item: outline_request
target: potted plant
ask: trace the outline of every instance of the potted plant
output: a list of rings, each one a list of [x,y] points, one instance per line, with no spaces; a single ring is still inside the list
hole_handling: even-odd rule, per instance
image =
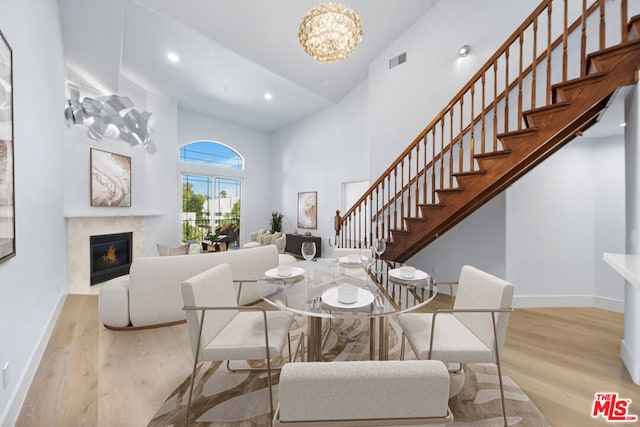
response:
[[[281,213],[277,211],[272,211],[271,217],[269,221],[269,222],[271,229],[271,234],[282,231],[282,220],[284,215]]]
[[[213,232],[209,232],[205,238],[209,241],[214,245],[214,249],[217,253],[220,250],[219,243],[218,244],[219,236],[219,231],[217,230]],[[203,244],[203,249],[207,249]]]

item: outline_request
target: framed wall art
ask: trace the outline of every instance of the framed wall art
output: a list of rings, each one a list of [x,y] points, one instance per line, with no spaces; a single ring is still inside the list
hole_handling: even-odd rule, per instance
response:
[[[4,262],[15,255],[16,250],[15,233],[15,219],[14,150],[13,101],[13,83],[12,50],[4,35],[0,31],[0,262]]]
[[[311,229],[317,229],[317,192],[298,192],[298,207],[297,224],[298,228]]]
[[[93,148],[91,148],[90,156],[91,172],[91,206],[98,207],[131,207],[131,158],[123,155],[108,152]]]

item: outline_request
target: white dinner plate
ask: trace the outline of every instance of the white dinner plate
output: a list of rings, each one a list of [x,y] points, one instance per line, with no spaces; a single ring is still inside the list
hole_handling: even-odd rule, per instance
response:
[[[350,261],[348,256],[343,256],[338,259],[339,262],[346,265],[350,265],[354,266],[357,265],[361,265],[361,262],[359,256],[357,260],[358,261]]]
[[[326,290],[321,296],[322,301],[326,304],[332,307],[339,308],[348,309],[359,308],[364,307],[371,304],[374,300],[374,295],[369,291],[365,289],[358,288],[358,298],[356,302],[348,304],[340,302],[338,298],[338,287],[333,287]]]
[[[430,276],[426,272],[419,270],[415,270],[415,275],[412,277],[406,277],[401,274],[400,267],[395,269],[391,269],[388,273],[389,277],[393,279],[398,280],[405,282],[421,281],[426,279]]]
[[[303,275],[305,271],[303,268],[299,267],[292,267],[292,271],[291,274],[287,275],[282,275],[278,273],[278,268],[274,268],[269,270],[265,272],[265,276],[266,276],[273,279],[285,279],[297,277]]]

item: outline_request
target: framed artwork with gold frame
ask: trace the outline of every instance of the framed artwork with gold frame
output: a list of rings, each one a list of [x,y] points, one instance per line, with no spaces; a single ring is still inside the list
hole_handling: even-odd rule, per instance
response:
[[[93,148],[91,148],[90,156],[91,172],[91,206],[98,207],[131,207],[131,157],[105,151]]]
[[[298,207],[297,224],[298,228],[309,229],[317,229],[317,192],[298,192]]]

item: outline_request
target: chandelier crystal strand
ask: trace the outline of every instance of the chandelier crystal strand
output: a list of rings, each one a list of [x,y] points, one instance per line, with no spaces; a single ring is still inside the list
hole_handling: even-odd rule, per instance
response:
[[[306,14],[299,26],[298,38],[302,46],[309,55],[320,62],[332,63],[342,60],[353,53],[362,39],[363,30],[359,16],[352,10],[340,3],[329,2],[313,8]]]

